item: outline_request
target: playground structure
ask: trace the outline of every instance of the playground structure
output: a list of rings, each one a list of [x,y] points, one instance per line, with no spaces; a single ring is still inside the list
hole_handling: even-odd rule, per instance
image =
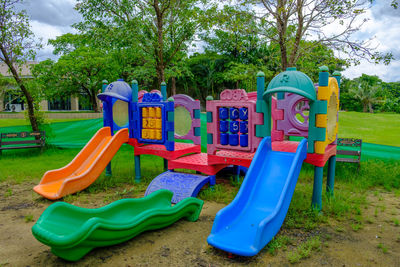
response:
[[[328,161],[327,193],[333,195],[338,124],[340,74],[336,73],[330,78],[328,68],[320,67],[318,86],[314,85],[309,77],[293,68],[289,68],[275,77],[265,90],[265,77],[261,71],[257,76],[257,92],[248,93],[242,89],[225,90],[221,93],[220,100],[207,99],[207,153],[201,153],[200,126],[200,102],[184,95],[176,95],[167,99],[166,84],[161,84],[161,91],[154,90],[149,93],[139,90],[136,80],[130,86],[122,80],[103,85],[103,91],[98,97],[103,101],[104,125],[72,162],[64,168],[46,173],[34,190],[45,197],[55,199],[84,189],[94,182],[105,167],[107,175],[111,175],[111,159],[122,144],[126,143],[134,147],[135,181],[141,182],[140,156],[144,154],[156,155],[163,158],[165,172],[154,178],[147,188],[145,196],[161,189],[167,189],[173,192],[172,202],[177,203],[189,197],[195,197],[205,184],[215,185],[217,173],[230,165],[250,167],[239,192],[231,204],[218,212],[210,235],[207,240],[213,246],[235,254],[249,256],[257,254],[277,233],[286,215],[303,161],[315,166],[312,206],[317,209],[322,209],[322,190],[323,168]],[[285,136],[305,137],[301,142],[289,141]],[[192,143],[176,143],[174,139],[191,139]],[[195,170],[196,174],[174,171],[177,169]]]

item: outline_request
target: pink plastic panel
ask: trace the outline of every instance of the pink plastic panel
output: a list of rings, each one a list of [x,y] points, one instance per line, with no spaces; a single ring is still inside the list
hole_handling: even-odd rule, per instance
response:
[[[140,90],[138,93],[138,102],[142,102],[143,97],[145,93],[148,93],[148,91],[144,90]],[[155,90],[151,90],[150,93],[156,93],[160,95],[161,97],[161,92],[159,90],[153,89]]]
[[[214,154],[218,150],[228,150],[235,151],[252,152],[256,151],[258,145],[262,138],[256,137],[255,125],[263,124],[263,114],[257,113],[256,110],[256,100],[249,100],[248,95],[245,90],[241,89],[231,90],[227,89],[220,93],[220,100],[207,101],[207,112],[212,112],[212,122],[207,124],[207,132],[213,136],[213,144],[208,144],[207,147],[208,154]],[[236,109],[247,108],[248,120],[247,118],[248,139],[247,146],[233,145],[228,144],[224,145],[221,144],[221,140],[220,121],[225,121],[220,118],[219,112],[220,108],[238,108]],[[245,122],[239,119],[236,119],[237,122]],[[238,134],[239,138],[243,134]],[[226,120],[230,124],[231,121]]]
[[[200,118],[194,118],[195,109],[196,110],[198,110],[198,114],[200,115],[200,101],[199,100],[195,100],[189,96],[182,94],[173,95],[175,107],[176,109],[179,105],[180,106],[184,107],[189,113],[190,111],[191,121],[191,125],[190,129],[186,135],[182,136],[178,135],[175,132],[175,138],[178,139],[192,140],[194,144],[196,144],[200,145],[201,143],[201,136],[195,136],[195,128],[199,128],[198,130],[200,134],[201,121]],[[175,121],[174,123],[181,123],[176,121]]]
[[[277,101],[275,97],[272,97],[271,110],[271,115],[273,123],[273,124],[271,132],[271,140],[274,141],[282,141],[284,138],[284,132],[280,130],[277,129],[277,123],[279,120],[283,120],[284,116],[284,111],[282,110],[277,109]]]

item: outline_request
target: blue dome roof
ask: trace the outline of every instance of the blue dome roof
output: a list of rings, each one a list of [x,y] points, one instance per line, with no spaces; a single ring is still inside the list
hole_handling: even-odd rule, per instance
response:
[[[127,83],[123,81],[119,80],[109,84],[106,88],[103,93],[98,94],[98,98],[103,101],[107,101],[109,97],[110,98],[116,98],[127,102],[131,102],[132,100],[132,90],[128,83]]]

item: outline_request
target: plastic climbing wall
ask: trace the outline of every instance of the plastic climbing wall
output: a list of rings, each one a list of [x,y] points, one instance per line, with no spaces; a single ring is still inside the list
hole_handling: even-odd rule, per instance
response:
[[[158,93],[145,93],[143,96],[142,102],[136,104],[137,107],[134,118],[135,122],[134,133],[134,137],[142,144],[161,144],[165,145],[166,149],[170,151],[174,150],[174,103],[163,101],[161,97]]]
[[[232,90],[227,89],[220,93],[220,100],[207,101],[207,130],[208,134],[207,139],[208,144],[207,148],[208,154],[214,154],[218,150],[233,150],[247,152],[254,152],[262,138],[256,137],[254,125],[263,123],[263,119],[262,114],[256,112],[256,101],[249,98],[245,90],[241,89]]]

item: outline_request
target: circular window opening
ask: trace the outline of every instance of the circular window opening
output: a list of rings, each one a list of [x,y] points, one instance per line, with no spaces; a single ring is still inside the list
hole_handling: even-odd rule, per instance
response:
[[[120,127],[126,127],[128,123],[129,119],[128,103],[124,101],[118,100],[114,103],[113,108],[113,119],[115,124]]]
[[[337,121],[337,111],[338,113],[337,106],[337,97],[335,93],[333,93],[330,98],[328,106],[327,123],[327,136],[329,141],[332,142],[336,137],[336,132],[335,132]]]
[[[296,115],[295,113],[296,122],[302,125],[308,124],[309,114],[309,106],[308,101],[302,100],[296,104],[295,111]]]
[[[192,118],[190,113],[185,107],[181,106],[176,106],[174,111],[175,129],[175,134],[181,137],[186,136],[189,132],[191,128],[192,124]]]

